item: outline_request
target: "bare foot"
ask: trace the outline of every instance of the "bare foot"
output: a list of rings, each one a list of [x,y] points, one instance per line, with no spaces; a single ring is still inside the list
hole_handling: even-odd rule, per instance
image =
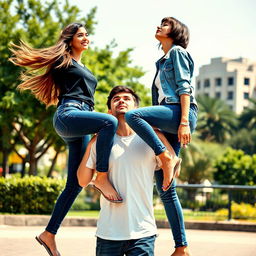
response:
[[[51,252],[53,256],[61,256],[61,255],[57,249],[56,243],[55,240],[55,235],[45,230],[44,232],[39,235],[39,239],[41,240],[47,245]]]
[[[180,170],[181,158],[178,158],[175,154],[175,156],[170,155],[169,151],[166,150],[158,156],[161,162],[161,167],[163,170],[164,178],[162,187],[164,192],[165,191],[168,190],[174,178],[178,176],[180,172]]]
[[[173,254],[170,255],[172,256],[192,256],[189,251],[188,247],[186,246],[181,246],[183,247],[179,247],[175,248],[175,250]]]
[[[97,172],[97,176],[94,182],[94,186],[95,184],[96,188],[98,188],[105,198],[114,202],[115,201],[119,202],[123,200],[122,199],[118,193],[116,191],[110,182],[108,178],[108,173],[106,172]]]

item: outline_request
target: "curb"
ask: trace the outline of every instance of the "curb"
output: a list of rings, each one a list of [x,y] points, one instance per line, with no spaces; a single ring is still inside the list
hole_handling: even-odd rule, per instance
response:
[[[212,230],[233,231],[256,232],[256,223],[242,223],[238,221],[203,221],[205,222],[199,221],[186,221],[185,224],[186,229]],[[0,215],[0,225],[19,226],[46,226],[49,220],[50,216],[48,215]],[[77,217],[72,217],[68,216],[63,220],[62,226],[96,226],[97,222],[97,218]],[[170,228],[168,221],[156,221],[157,227],[160,228]]]

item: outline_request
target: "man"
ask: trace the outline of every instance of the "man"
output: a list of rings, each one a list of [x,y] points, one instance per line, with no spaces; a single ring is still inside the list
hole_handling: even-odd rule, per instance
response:
[[[156,157],[153,151],[128,125],[125,121],[124,114],[128,111],[138,107],[139,103],[139,98],[130,88],[123,86],[117,86],[112,89],[109,96],[107,104],[109,109],[109,113],[115,116],[118,120],[118,127],[114,141],[109,161],[109,178],[118,192],[123,197],[123,203],[117,204],[113,204],[101,196],[101,208],[96,233],[97,239],[96,256],[120,256],[124,255],[133,256],[139,256],[141,255],[150,256],[154,255],[154,245],[157,232],[153,210],[153,184],[154,172],[157,167]],[[80,186],[86,186],[92,177],[96,162],[95,147],[95,139],[93,139],[88,148],[78,170],[78,178]],[[88,172],[90,174],[88,179]]]

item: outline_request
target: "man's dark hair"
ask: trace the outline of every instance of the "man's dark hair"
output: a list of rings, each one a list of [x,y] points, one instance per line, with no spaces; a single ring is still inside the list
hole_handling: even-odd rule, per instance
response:
[[[129,93],[133,96],[136,106],[139,106],[140,98],[132,89],[126,86],[118,85],[120,86],[116,86],[113,88],[112,89],[109,94],[107,102],[108,109],[111,109],[111,101],[112,99],[116,94],[126,92],[124,93]]]

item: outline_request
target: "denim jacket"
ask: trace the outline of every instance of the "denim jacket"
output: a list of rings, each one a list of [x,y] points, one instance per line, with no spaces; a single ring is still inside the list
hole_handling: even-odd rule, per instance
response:
[[[194,93],[194,87],[191,83],[192,78],[194,69],[194,63],[189,53],[183,48],[181,46],[173,45],[172,47],[165,56],[159,59],[156,63],[156,67],[157,69],[155,77],[153,81],[152,90],[152,101],[153,105],[159,105],[158,100],[158,90],[155,84],[155,80],[159,71],[160,73],[160,80],[163,91],[166,97],[165,104],[180,103],[180,95],[185,94],[190,95],[190,102],[196,104]]]

